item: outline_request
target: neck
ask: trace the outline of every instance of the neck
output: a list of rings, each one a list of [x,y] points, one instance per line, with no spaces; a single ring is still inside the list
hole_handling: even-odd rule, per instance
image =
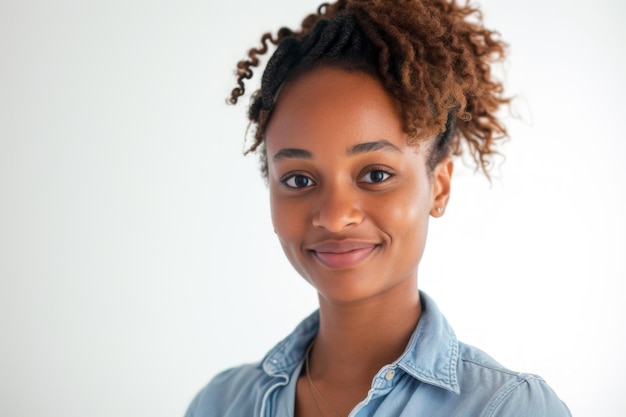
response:
[[[312,354],[312,372],[338,384],[354,384],[356,380],[369,384],[372,378],[381,367],[392,362],[402,354],[419,319],[421,312],[421,306],[415,280],[404,285],[399,285],[374,298],[351,303],[336,303],[320,297],[320,328]]]

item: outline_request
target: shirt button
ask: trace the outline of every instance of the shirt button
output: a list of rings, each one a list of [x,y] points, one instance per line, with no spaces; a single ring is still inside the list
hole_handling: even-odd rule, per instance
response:
[[[395,372],[394,370],[389,370],[385,375],[385,379],[388,381],[390,381],[394,378]]]

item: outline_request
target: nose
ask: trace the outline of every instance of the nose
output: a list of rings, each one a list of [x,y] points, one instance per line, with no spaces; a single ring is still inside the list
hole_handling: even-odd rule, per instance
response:
[[[313,226],[325,229],[330,232],[337,233],[347,228],[355,226],[359,224],[363,221],[364,216],[358,196],[356,196],[354,191],[339,187],[329,187],[324,190],[320,190],[319,194],[319,200],[313,216]]]

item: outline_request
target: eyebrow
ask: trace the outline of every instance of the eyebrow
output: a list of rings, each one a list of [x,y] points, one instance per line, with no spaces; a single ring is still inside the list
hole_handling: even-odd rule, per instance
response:
[[[401,149],[386,140],[380,140],[376,141],[358,144],[347,150],[347,155],[352,156],[359,154],[381,150],[385,150],[394,152],[399,153],[403,153]]]
[[[355,145],[347,150],[347,155],[350,156],[381,150],[391,151],[397,153],[403,153],[401,149],[386,140],[379,140],[370,142],[362,143]],[[296,148],[286,148],[279,151],[273,156],[272,160],[276,161],[289,158],[304,159],[313,159],[313,154],[307,150]]]
[[[303,149],[291,148],[287,148],[279,151],[273,156],[273,161],[277,161],[283,159],[290,158],[313,159],[313,154],[309,151]]]

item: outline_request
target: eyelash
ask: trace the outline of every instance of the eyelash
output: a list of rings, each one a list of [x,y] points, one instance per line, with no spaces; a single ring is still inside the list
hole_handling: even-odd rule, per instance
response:
[[[313,179],[306,175],[297,173],[292,173],[284,176],[278,181],[282,184],[288,188],[296,190],[308,188],[317,185],[317,184]],[[358,183],[373,184],[378,184],[387,181],[395,175],[388,170],[381,167],[374,166],[370,168],[362,175],[358,179]],[[383,173],[384,178],[379,181],[366,181],[362,180],[367,176],[375,172],[379,172]],[[300,179],[304,179],[307,183],[300,186],[296,183],[291,184],[289,183]]]
[[[368,184],[377,184],[382,183],[388,180],[392,177],[394,176],[394,174],[386,169],[385,169],[381,167],[372,167],[368,169],[366,173],[359,178],[359,182],[364,182]],[[370,175],[375,172],[382,172],[384,177],[382,180],[378,181],[362,181],[362,179],[369,175]]]
[[[285,176],[280,179],[280,183],[291,189],[302,189],[310,187],[317,184],[311,178],[303,174],[293,173]],[[302,178],[307,180],[307,181],[311,183],[303,186],[291,185],[288,183],[292,180],[294,180],[297,178]]]

